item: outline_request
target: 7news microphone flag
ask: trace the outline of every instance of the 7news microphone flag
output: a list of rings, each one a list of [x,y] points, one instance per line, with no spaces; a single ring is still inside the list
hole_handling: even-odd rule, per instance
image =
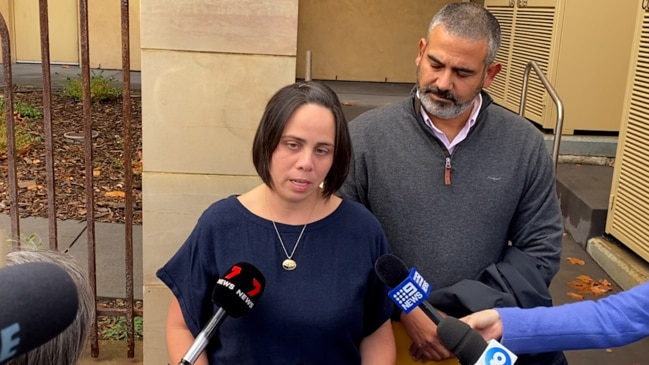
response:
[[[179,365],[187,365],[194,364],[222,323],[226,316],[239,317],[245,314],[252,309],[259,299],[265,286],[265,278],[255,266],[246,262],[240,262],[233,265],[225,275],[217,281],[212,294],[212,301],[219,307],[217,311],[210,319],[203,329],[196,337],[193,343],[181,360]]]

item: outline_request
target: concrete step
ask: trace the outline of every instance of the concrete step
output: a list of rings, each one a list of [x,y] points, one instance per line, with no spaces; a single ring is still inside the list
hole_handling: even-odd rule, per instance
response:
[[[613,173],[613,168],[608,166],[573,164],[558,164],[557,169],[557,190],[564,219],[564,229],[572,236],[575,241],[585,248],[589,239],[604,234]]]
[[[627,247],[605,232],[606,223],[613,173],[613,167],[602,165],[568,164],[558,164],[557,169],[557,187],[564,223],[564,229],[593,259],[610,277],[624,289],[628,289],[634,286],[649,280],[649,263],[641,258]]]

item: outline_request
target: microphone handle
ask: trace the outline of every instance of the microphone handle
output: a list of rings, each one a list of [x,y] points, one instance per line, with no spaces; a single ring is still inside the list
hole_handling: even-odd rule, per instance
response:
[[[217,312],[212,316],[204,328],[198,335],[191,346],[181,360],[178,365],[193,365],[203,351],[207,346],[210,340],[227,315],[227,314],[223,308],[218,308]]]
[[[430,319],[437,325],[439,324],[442,319],[442,318],[439,312],[426,300],[424,300],[419,306]]]

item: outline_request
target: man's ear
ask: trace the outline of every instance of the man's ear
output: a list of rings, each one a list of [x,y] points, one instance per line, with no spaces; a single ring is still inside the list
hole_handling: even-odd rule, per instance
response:
[[[420,63],[423,56],[424,56],[427,44],[426,40],[423,38],[421,38],[419,42],[419,50],[417,58],[416,56],[415,62],[416,66],[419,66]]]
[[[492,62],[490,66],[488,66],[485,77],[483,88],[488,88],[494,79],[496,75],[500,72],[502,68],[502,64],[498,62]]]

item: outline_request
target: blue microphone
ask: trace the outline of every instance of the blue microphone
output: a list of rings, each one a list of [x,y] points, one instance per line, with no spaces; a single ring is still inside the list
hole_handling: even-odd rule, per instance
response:
[[[410,313],[415,307],[419,307],[435,324],[439,324],[442,318],[439,312],[426,300],[430,294],[431,288],[428,282],[413,268],[409,271],[403,261],[394,255],[386,254],[379,257],[375,263],[375,270],[378,276],[388,287],[393,288],[389,293],[390,297],[405,314]]]

